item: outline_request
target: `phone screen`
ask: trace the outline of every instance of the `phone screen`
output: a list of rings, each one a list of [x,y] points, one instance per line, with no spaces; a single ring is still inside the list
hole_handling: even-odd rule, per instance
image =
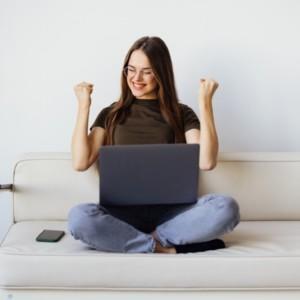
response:
[[[43,242],[56,242],[58,241],[64,236],[65,232],[60,230],[44,230],[37,236],[36,241]]]

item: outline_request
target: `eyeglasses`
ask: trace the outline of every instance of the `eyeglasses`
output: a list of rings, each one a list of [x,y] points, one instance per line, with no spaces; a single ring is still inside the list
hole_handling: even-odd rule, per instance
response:
[[[125,76],[128,77],[134,77],[137,73],[138,72],[135,67],[130,66],[126,66],[123,71]],[[152,70],[147,68],[148,69],[142,69],[141,68],[140,73],[143,79],[148,80],[153,78],[154,76],[154,74]]]

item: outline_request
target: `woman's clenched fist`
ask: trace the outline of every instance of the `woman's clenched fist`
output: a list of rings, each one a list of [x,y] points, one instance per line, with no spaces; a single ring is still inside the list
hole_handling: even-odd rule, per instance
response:
[[[91,96],[93,89],[93,84],[85,82],[82,82],[74,86],[74,91],[77,98],[79,107],[82,108],[89,108],[91,104]]]

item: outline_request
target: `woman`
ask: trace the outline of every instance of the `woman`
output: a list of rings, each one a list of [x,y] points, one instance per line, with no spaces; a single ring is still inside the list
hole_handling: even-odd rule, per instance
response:
[[[121,94],[120,99],[102,110],[91,127],[91,132],[87,135],[89,111],[91,103],[92,84],[83,82],[75,86],[74,90],[78,100],[79,107],[76,124],[72,140],[72,159],[74,170],[83,171],[87,169],[97,160],[99,149],[102,145],[125,144],[186,143],[201,143],[200,160],[200,169],[205,170],[212,170],[217,164],[218,140],[213,117],[212,101],[213,95],[218,86],[216,81],[208,79],[201,79],[199,101],[201,125],[197,116],[191,108],[179,102],[176,92],[171,58],[167,46],[159,37],[142,37],[135,42],[129,50],[124,62],[121,83]],[[109,207],[93,203],[86,203],[78,205],[72,208],[69,214],[69,229],[74,238],[80,240],[91,247],[101,251],[139,253],[155,252],[160,253],[180,253],[193,252],[224,248],[224,242],[216,237],[231,231],[239,222],[239,208],[237,202],[232,198],[220,195],[210,194],[199,198],[196,204],[174,205],[158,205]]]

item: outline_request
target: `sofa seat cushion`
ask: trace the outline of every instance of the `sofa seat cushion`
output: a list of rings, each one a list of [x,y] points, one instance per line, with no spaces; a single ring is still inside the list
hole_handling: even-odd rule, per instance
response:
[[[159,254],[153,253],[129,254],[109,253],[93,250],[79,241],[74,240],[67,231],[66,222],[60,221],[25,221],[13,224],[0,248],[0,286],[8,288],[29,288],[102,289],[170,289],[222,289],[239,288],[243,289],[262,288],[300,288],[300,221],[243,221],[236,227],[234,231],[222,237],[226,243],[227,248],[219,250],[185,254]],[[35,238],[44,229],[58,229],[65,230],[66,234],[59,243],[46,243],[36,242]]]

